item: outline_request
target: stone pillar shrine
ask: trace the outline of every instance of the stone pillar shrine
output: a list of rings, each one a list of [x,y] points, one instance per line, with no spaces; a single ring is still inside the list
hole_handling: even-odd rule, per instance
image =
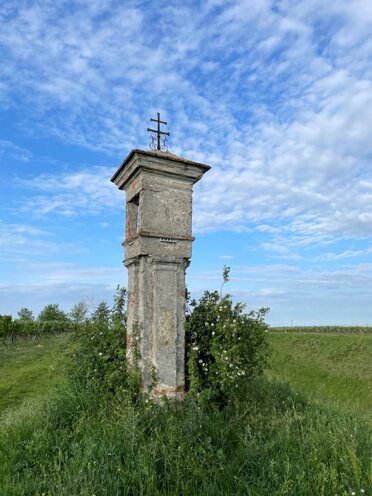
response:
[[[128,270],[128,330],[127,353],[130,358],[133,347],[133,339],[138,339],[141,358],[139,363],[142,375],[142,387],[154,397],[165,395],[169,397],[182,398],[184,394],[185,376],[185,345],[184,332],[185,310],[185,271],[189,264],[192,250],[192,187],[211,166],[184,159],[166,151],[133,149],[111,179],[119,189],[126,191],[126,231],[124,244],[125,254],[124,263]],[[154,377],[158,378],[154,387]]]

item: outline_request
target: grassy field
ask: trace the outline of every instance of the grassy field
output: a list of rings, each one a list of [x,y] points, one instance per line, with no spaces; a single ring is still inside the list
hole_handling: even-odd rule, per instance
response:
[[[336,334],[359,335],[368,334],[372,335],[372,327],[366,326],[292,326],[288,327],[270,327],[271,332],[302,333],[308,334],[306,333]]]
[[[0,344],[0,418],[6,411],[19,408],[23,402],[36,402],[45,397],[58,384],[63,383],[63,362],[64,358],[61,351],[69,336],[65,334],[55,336],[45,337],[35,341],[30,339],[17,341],[14,345]]]
[[[372,414],[372,335],[338,335],[316,334],[284,333],[275,332],[269,334],[269,341],[272,348],[272,356],[268,373],[270,377],[287,381],[297,390],[313,399],[328,403],[337,403],[342,406],[353,407],[362,412]]]
[[[359,408],[362,412],[372,413],[372,335],[341,335],[290,333],[281,333],[276,331],[268,334],[272,352],[268,377],[289,382],[294,389],[316,400],[327,402],[338,402],[343,405]],[[68,335],[63,334],[56,336],[45,337],[36,341],[26,340],[7,346],[0,344],[0,414],[10,408],[16,408],[25,401],[41,399],[57,385],[63,383],[63,366],[64,356],[60,353],[68,339]]]
[[[332,399],[332,407],[314,404],[280,381],[260,379],[246,385],[226,408],[220,409],[202,398],[188,397],[186,402],[158,404],[144,401],[136,406],[125,397],[109,398],[92,391],[65,386],[40,409],[30,409],[29,405],[43,400],[59,384],[63,383],[61,346],[65,346],[66,336],[44,338],[37,343],[28,341],[11,348],[1,348],[1,406],[5,414],[0,420],[0,496],[92,496],[183,495],[311,496],[371,496],[372,476],[370,457],[372,442],[372,431],[369,418],[355,410],[335,408],[333,399],[343,403],[343,385],[363,413],[368,410],[367,389],[371,371],[371,341],[352,336],[319,336],[275,334],[268,335],[273,349],[271,378],[285,378],[307,395],[326,402]]]

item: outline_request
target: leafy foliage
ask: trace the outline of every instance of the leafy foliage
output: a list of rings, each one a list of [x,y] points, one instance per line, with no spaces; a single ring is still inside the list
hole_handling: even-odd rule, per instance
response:
[[[213,397],[219,406],[223,405],[236,389],[246,381],[260,375],[266,362],[268,348],[265,334],[268,329],[263,319],[268,309],[261,309],[256,312],[245,313],[245,306],[240,303],[234,304],[230,295],[222,295],[223,286],[230,280],[230,268],[225,266],[223,270],[223,281],[220,292],[206,291],[199,302],[191,302],[192,311],[188,315],[186,321],[186,374],[188,390],[193,393],[202,393],[208,397]],[[79,387],[99,390],[113,395],[120,391],[129,391],[131,398],[139,392],[140,373],[137,365],[140,359],[139,350],[139,329],[132,329],[133,349],[128,361],[126,350],[127,339],[126,322],[126,289],[118,286],[114,299],[114,304],[111,309],[106,302],[99,303],[89,319],[87,305],[83,302],[77,303],[67,315],[55,304],[45,305],[36,322],[16,321],[11,325],[5,324],[19,335],[26,335],[33,332],[35,337],[41,331],[61,330],[61,324],[67,330],[74,329],[71,348],[72,363],[69,372],[70,380]],[[156,370],[152,370],[152,376],[156,382]]]
[[[9,315],[0,315],[0,336],[4,341],[12,332],[12,317]]]
[[[107,303],[103,301],[103,302],[99,303],[92,315],[92,319],[91,319],[93,323],[98,324],[102,326],[106,326],[110,325],[111,312],[109,307]]]
[[[25,307],[23,307],[17,312],[19,321],[20,320],[27,321],[32,321],[34,320],[33,311]]]
[[[60,309],[58,304],[48,304],[43,308],[38,316],[38,320],[41,321],[66,321],[69,319],[68,318],[65,312],[64,312]]]
[[[83,301],[81,301],[73,306],[71,310],[68,315],[68,316],[73,323],[77,325],[81,324],[88,319],[88,308],[87,304]]]
[[[100,303],[92,315],[91,321],[79,326],[78,332],[73,333],[71,351],[72,360],[68,373],[71,382],[79,388],[92,389],[113,395],[119,392],[138,392],[138,375],[134,378],[127,363],[126,350],[126,313],[125,309],[127,292],[125,288],[118,286],[114,299],[114,305],[111,310],[105,301]]]
[[[29,338],[35,339],[43,336],[59,334],[72,331],[75,327],[71,321],[65,320],[46,321],[32,320],[13,320],[11,316],[0,316],[0,337],[5,344],[14,343],[17,339],[22,338],[22,339]]]
[[[234,304],[230,295],[222,296],[222,287],[221,293],[206,291],[198,302],[191,301],[192,312],[187,316],[186,325],[187,384],[191,392],[205,392],[215,397],[221,402],[230,396],[233,390],[237,388],[248,379],[252,379],[262,373],[268,354],[268,347],[266,339],[267,326],[264,321],[264,317],[269,309],[263,308],[255,312],[244,313],[245,305],[240,303]],[[225,266],[223,274],[225,284],[229,279],[229,268]]]

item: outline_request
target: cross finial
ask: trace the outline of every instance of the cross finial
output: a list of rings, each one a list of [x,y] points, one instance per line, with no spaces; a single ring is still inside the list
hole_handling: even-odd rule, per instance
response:
[[[158,123],[157,124],[157,129],[155,129],[147,128],[147,131],[153,133],[152,137],[151,138],[150,147],[154,149],[160,150],[162,149],[161,144],[161,135],[168,136],[169,136],[169,132],[165,132],[160,130],[160,124],[168,125],[166,121],[164,121],[160,120],[160,114],[161,113],[157,112],[157,119],[150,118],[150,121]],[[163,145],[166,149],[166,145],[165,142],[166,138],[163,138]]]

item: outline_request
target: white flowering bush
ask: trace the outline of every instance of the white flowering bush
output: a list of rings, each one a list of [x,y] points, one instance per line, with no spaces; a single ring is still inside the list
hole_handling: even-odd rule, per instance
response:
[[[220,401],[224,401],[240,384],[248,379],[252,379],[261,374],[268,358],[268,347],[266,339],[267,324],[263,321],[268,309],[264,308],[246,313],[244,305],[240,303],[234,304],[230,295],[222,296],[222,293],[206,291],[198,302],[194,300],[191,304],[191,310],[186,320],[186,362],[187,386],[191,392],[197,392],[208,391]],[[224,268],[224,283],[229,280],[229,267]]]

